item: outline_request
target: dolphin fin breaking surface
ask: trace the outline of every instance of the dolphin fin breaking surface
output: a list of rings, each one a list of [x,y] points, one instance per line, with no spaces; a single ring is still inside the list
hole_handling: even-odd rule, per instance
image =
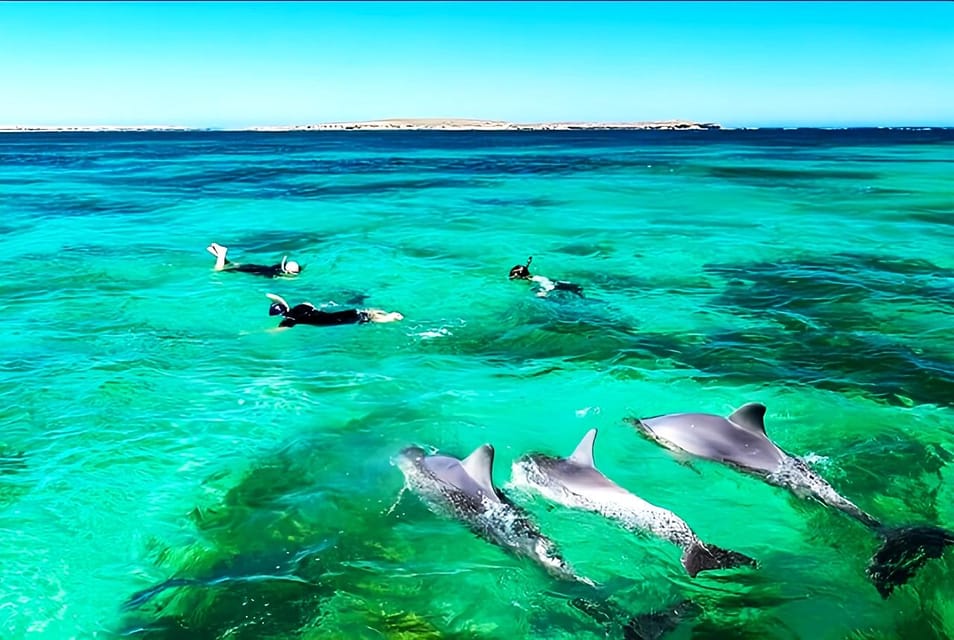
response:
[[[494,487],[492,479],[493,447],[486,443],[463,459],[441,454],[428,455],[421,447],[406,447],[395,460],[404,475],[408,486],[433,512],[452,517],[465,525],[474,533],[485,540],[517,555],[529,558],[553,576],[562,580],[581,583],[590,587],[596,586],[591,580],[577,574],[561,555],[557,545],[540,531],[527,513]]]
[[[764,421],[764,417],[766,413],[766,406],[759,403],[747,403],[728,416],[728,420],[745,429],[755,435],[759,435],[766,436]]]
[[[933,526],[924,525],[889,528],[840,494],[801,459],[782,450],[767,436],[764,425],[765,405],[748,402],[727,417],[703,413],[680,413],[628,420],[642,433],[663,446],[728,465],[760,477],[767,483],[787,489],[799,497],[810,497],[855,519],[882,537],[885,541],[869,562],[866,572],[883,598],[887,598],[895,588],[907,582],[928,559],[940,557],[947,546],[954,545],[954,532]]]
[[[649,503],[610,480],[594,467],[593,450],[597,429],[590,429],[570,456],[564,459],[538,453],[526,455],[513,464],[512,475],[514,484],[537,492],[556,503],[572,508],[594,512],[616,522],[626,529],[636,532],[647,532],[673,543],[683,549],[682,564],[691,578],[705,570],[758,565],[755,560],[743,554],[703,543],[686,522],[673,512]]]
[[[477,448],[466,458],[461,463],[465,470],[474,480],[480,488],[487,492],[487,497],[492,499],[496,498],[497,492],[492,479],[492,470],[494,458],[494,450],[491,445],[486,444]]]
[[[593,451],[597,429],[593,428],[588,431],[568,459],[572,463],[585,467],[595,468],[594,456]]]

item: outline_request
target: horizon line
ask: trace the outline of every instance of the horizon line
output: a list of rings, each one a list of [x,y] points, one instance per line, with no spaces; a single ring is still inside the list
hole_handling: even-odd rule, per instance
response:
[[[954,124],[872,124],[868,123],[846,124],[783,124],[726,126],[713,122],[704,122],[681,119],[634,121],[606,120],[572,120],[521,122],[496,119],[466,118],[391,118],[368,120],[321,122],[305,124],[277,124],[233,126],[162,124],[0,124],[0,133],[87,132],[164,132],[212,131],[231,132],[284,132],[359,131],[363,130],[382,131],[419,131],[423,130],[446,131],[539,131],[586,130],[663,130],[671,131],[789,129],[943,129],[954,128]]]

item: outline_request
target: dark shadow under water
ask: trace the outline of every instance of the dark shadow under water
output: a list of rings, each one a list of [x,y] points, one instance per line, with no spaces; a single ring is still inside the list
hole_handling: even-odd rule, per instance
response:
[[[421,593],[433,592],[426,575],[413,579],[395,580],[392,571],[399,570],[409,552],[401,524],[408,513],[429,519],[433,517],[420,505],[384,510],[373,491],[374,481],[352,496],[326,489],[325,479],[333,472],[320,464],[328,441],[325,435],[299,438],[261,461],[226,492],[221,503],[193,512],[193,520],[203,542],[187,552],[162,549],[158,559],[167,565],[173,556],[181,556],[183,567],[168,566],[174,577],[132,594],[125,603],[118,630],[121,636],[152,639],[183,638],[288,638],[307,633],[340,637],[369,632],[375,637],[466,638],[494,637],[468,628],[467,621],[422,609]],[[547,611],[537,622],[539,631],[558,627],[593,631],[594,625],[616,629],[617,637],[656,638],[689,614],[680,606],[626,619],[620,609],[597,603],[574,600],[567,596],[541,594],[532,598]],[[380,430],[395,419],[395,411],[381,411],[348,425],[348,434]],[[404,418],[421,418],[410,411]],[[462,528],[458,535],[469,536]]]
[[[200,540],[192,549],[160,549],[156,560],[172,578],[129,595],[118,629],[123,636],[156,640],[178,638],[291,638],[302,634],[434,638],[491,638],[500,631],[481,632],[467,627],[466,612],[448,618],[447,611],[422,610],[422,594],[439,593],[438,577],[394,578],[409,558],[422,557],[421,540],[406,539],[406,522],[433,517],[417,500],[401,500],[386,506],[398,494],[399,474],[380,461],[351,469],[364,480],[347,493],[335,488],[340,470],[327,467],[329,441],[345,450],[362,444],[368,451],[387,448],[387,428],[397,421],[408,424],[429,420],[429,410],[397,407],[378,410],[339,428],[340,436],[321,431],[298,437],[262,459],[225,492],[220,502],[196,508],[192,518]],[[549,593],[528,593],[526,605],[539,612],[533,633],[600,633],[613,638],[659,638],[676,629],[697,638],[798,638],[778,609],[806,595],[785,590],[776,577],[759,570],[718,576],[709,581],[720,588],[694,587],[653,611],[630,611],[624,592],[617,602],[564,593],[555,584]],[[934,517],[941,470],[952,458],[950,453],[902,436],[838,444],[839,488],[846,488],[862,505],[878,493],[916,495],[919,502],[908,502],[919,516]],[[872,544],[871,535],[840,515],[811,502],[797,501],[806,519],[806,532],[814,532],[820,545],[842,537],[856,540],[844,551],[864,555]],[[937,638],[936,625],[901,615],[897,628],[924,631],[926,638]],[[921,593],[942,593],[943,573],[923,570]],[[920,605],[933,621],[945,604],[925,594]],[[450,522],[447,531],[456,536],[470,535]],[[818,580],[807,573],[802,580]]]
[[[931,404],[954,407],[954,358],[917,342],[918,336],[892,333],[884,318],[872,311],[873,305],[917,304],[938,311],[954,303],[954,273],[923,260],[863,254],[838,254],[822,260],[812,258],[774,263],[712,264],[706,270],[727,280],[721,290],[695,283],[677,291],[682,295],[707,296],[707,308],[727,318],[739,318],[753,326],[744,329],[728,324],[692,334],[643,332],[637,318],[628,317],[595,299],[557,298],[535,305],[520,301],[493,330],[468,325],[449,339],[428,343],[423,348],[458,355],[484,358],[493,363],[523,364],[529,361],[551,359],[554,370],[571,361],[609,368],[626,365],[619,375],[633,376],[635,371],[657,369],[662,365],[685,370],[685,377],[707,379],[714,376],[731,383],[799,385],[868,397],[892,405]],[[650,284],[639,278],[615,278],[610,274],[600,274],[601,286],[620,292],[645,290]]]

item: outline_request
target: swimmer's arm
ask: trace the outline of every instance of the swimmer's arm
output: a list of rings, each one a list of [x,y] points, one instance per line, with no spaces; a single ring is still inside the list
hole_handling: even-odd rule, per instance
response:
[[[272,334],[281,332],[285,331],[291,327],[287,325],[283,326],[279,325],[279,326],[268,329],[266,332]]]
[[[540,289],[536,294],[539,297],[545,297],[550,291],[554,290],[556,286],[555,283],[546,277],[537,275],[531,277],[531,281],[539,285]]]
[[[288,318],[284,318],[277,326],[267,330],[267,333],[276,333],[284,331],[296,325],[297,323],[294,319]]]
[[[398,312],[388,312],[378,309],[366,309],[362,311],[367,315],[369,322],[385,323],[403,320],[404,316]]]

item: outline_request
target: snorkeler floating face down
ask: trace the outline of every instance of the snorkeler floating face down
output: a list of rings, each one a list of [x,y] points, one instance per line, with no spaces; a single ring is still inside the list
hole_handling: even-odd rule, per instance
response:
[[[584,297],[582,286],[566,281],[560,280],[554,281],[544,276],[531,274],[529,267],[533,259],[530,255],[525,265],[516,265],[512,267],[509,273],[509,279],[514,280],[518,279],[532,282],[536,289],[536,297],[547,297],[550,292],[557,291],[563,291],[572,293],[580,297]]]
[[[385,323],[403,320],[404,316],[398,312],[389,312],[379,309],[344,309],[334,308],[330,310],[318,309],[310,303],[304,302],[292,307],[282,298],[278,295],[269,293],[265,295],[273,302],[269,308],[269,316],[284,316],[278,328],[287,328],[299,324],[319,326],[350,324],[379,323]]]
[[[228,248],[213,241],[206,249],[216,258],[215,271],[228,271],[248,273],[271,278],[297,275],[303,270],[299,262],[287,260],[287,256],[283,256],[282,260],[279,264],[271,265],[248,264],[234,263],[227,259]]]

